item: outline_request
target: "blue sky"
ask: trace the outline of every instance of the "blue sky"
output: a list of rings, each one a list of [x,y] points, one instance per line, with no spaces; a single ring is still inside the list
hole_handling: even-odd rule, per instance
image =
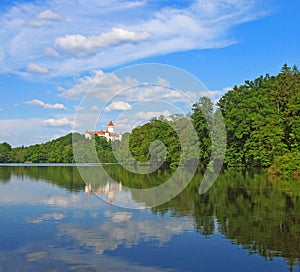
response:
[[[28,145],[43,142],[66,134],[75,129],[83,133],[85,129],[103,129],[111,118],[116,123],[119,131],[128,131],[152,115],[175,113],[171,108],[184,112],[189,110],[190,104],[179,101],[180,94],[189,96],[190,100],[196,101],[204,92],[182,85],[177,94],[173,89],[176,84],[170,79],[157,74],[154,87],[134,89],[135,100],[130,92],[116,97],[116,87],[123,89],[141,83],[135,75],[126,74],[126,78],[120,75],[108,76],[112,72],[134,64],[153,63],[172,65],[190,73],[203,82],[212,98],[216,100],[227,90],[234,86],[265,73],[277,74],[284,63],[300,65],[299,42],[300,32],[299,1],[268,0],[264,1],[253,0],[143,1],[110,0],[72,1],[47,0],[49,1],[0,1],[0,142],[8,141],[12,146]],[[82,110],[89,121],[83,126],[78,126],[75,113]],[[170,107],[155,103],[150,106],[153,96],[164,100]],[[82,100],[87,93],[91,100],[83,106]],[[89,91],[93,85],[104,79],[101,85]]]

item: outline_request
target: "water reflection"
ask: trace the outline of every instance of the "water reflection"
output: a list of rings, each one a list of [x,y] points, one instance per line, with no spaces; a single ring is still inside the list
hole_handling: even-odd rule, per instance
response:
[[[115,193],[121,193],[122,191],[122,183],[120,182],[118,183],[114,182],[110,182],[108,181],[105,186],[99,186],[93,189],[91,183],[87,183],[85,186],[85,192],[88,196],[89,195],[92,193],[99,195],[100,195],[107,198],[109,203],[112,204],[114,200],[115,196]]]
[[[171,240],[172,236],[180,234],[185,231],[190,231],[194,228],[192,222],[183,218],[179,219],[171,218],[167,221],[162,219],[155,219],[151,218],[143,220],[134,217],[132,213],[124,212],[118,212],[114,213],[110,212],[106,212],[108,219],[103,224],[96,226],[91,226],[87,232],[86,227],[75,224],[70,224],[62,225],[59,229],[60,235],[69,235],[78,243],[82,246],[94,249],[97,254],[102,254],[106,251],[110,250],[114,250],[121,246],[125,246],[126,248],[130,248],[139,244],[145,241],[157,241],[160,246],[162,246]]]
[[[143,201],[123,190],[123,186],[154,186],[172,173],[167,170],[146,175],[144,180],[116,166],[108,166],[108,171],[117,182],[112,184],[104,180],[97,184],[84,184],[79,175],[76,167],[22,167],[0,167],[0,212],[1,216],[0,271],[19,271],[23,269],[45,271],[53,269],[60,271],[70,270],[101,271],[105,269],[141,271],[160,271],[169,269],[195,271],[209,271],[208,267],[214,270],[234,271],[256,271],[261,270],[277,271],[299,269],[300,245],[300,181],[292,180],[269,180],[265,173],[227,171],[222,174],[212,188],[205,195],[199,195],[198,191],[202,176],[198,173],[186,189],[179,195],[167,203],[149,210],[139,211],[123,210],[99,200],[94,194],[101,194],[113,202],[116,196],[126,193],[133,203]],[[241,263],[237,263],[235,256],[240,254]],[[162,261],[162,252],[167,257]],[[244,249],[245,255],[241,254],[240,249]],[[250,256],[263,256],[256,259]]]

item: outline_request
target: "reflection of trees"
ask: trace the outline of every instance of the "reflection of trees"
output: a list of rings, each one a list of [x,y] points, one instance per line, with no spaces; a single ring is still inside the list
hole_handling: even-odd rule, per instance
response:
[[[279,255],[288,259],[291,264],[299,260],[300,248],[300,201],[299,199],[300,191],[283,191],[279,185],[267,183],[265,175],[255,175],[253,177],[247,176],[241,178],[243,185],[236,186],[236,182],[227,182],[227,187],[219,201],[216,215],[220,222],[220,226],[221,230],[225,235],[234,240],[237,244],[241,244],[252,253],[258,253],[266,258],[272,259],[274,257]],[[294,188],[291,183],[290,189]],[[221,195],[219,190],[218,196]]]
[[[71,191],[78,191],[84,189],[84,182],[78,172],[77,167],[73,166],[16,166],[12,167],[2,167],[8,172],[14,175],[21,177],[28,176],[33,179],[38,180],[42,180],[50,183],[55,184]],[[1,168],[1,174],[3,173]]]
[[[214,185],[206,194],[202,195],[198,194],[199,185],[201,181],[201,176],[196,176],[186,189],[178,196],[162,206],[153,209],[154,212],[164,213],[167,211],[172,211],[174,215],[194,216],[195,226],[202,234],[207,235],[212,234],[216,225],[214,221],[217,220],[219,231],[236,243],[241,245],[252,253],[257,253],[266,258],[271,259],[276,256],[281,256],[287,259],[291,266],[299,262],[300,250],[300,195],[299,182],[291,181],[287,181],[284,183],[274,183],[269,182],[266,175],[261,173],[237,172],[226,172],[221,175]]]
[[[219,176],[218,180],[206,194],[199,195],[199,186],[203,176],[198,173],[183,192],[165,204],[151,209],[155,213],[170,213],[174,216],[186,216],[194,218],[195,228],[204,235],[209,235],[213,233],[216,226],[215,221],[217,219],[219,231],[236,243],[242,245],[253,253],[257,253],[267,258],[272,258],[278,254],[288,259],[292,263],[297,260],[300,254],[300,212],[299,208],[300,185],[296,182],[275,183],[268,181],[266,174],[260,173],[236,171],[232,172],[228,171]],[[114,165],[105,166],[106,171],[115,180],[127,187],[136,188],[149,188],[165,182],[174,172],[162,169],[151,174],[145,175],[134,174]],[[146,201],[132,194],[133,199],[138,202]],[[184,180],[185,176],[183,171],[179,179]]]
[[[3,166],[5,167],[0,167],[0,182],[4,182],[2,183],[8,182],[11,178],[11,171],[9,167],[7,167]]]

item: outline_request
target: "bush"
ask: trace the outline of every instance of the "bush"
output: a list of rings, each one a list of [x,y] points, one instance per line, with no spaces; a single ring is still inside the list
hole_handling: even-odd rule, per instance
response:
[[[270,166],[268,170],[269,174],[275,175],[294,176],[300,176],[300,152],[291,152],[293,153],[288,153],[282,156],[275,158],[274,163]]]

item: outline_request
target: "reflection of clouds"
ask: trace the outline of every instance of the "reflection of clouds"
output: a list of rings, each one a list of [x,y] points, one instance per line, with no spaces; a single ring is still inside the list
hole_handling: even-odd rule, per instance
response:
[[[51,196],[45,199],[44,202],[46,204],[51,205],[64,206],[62,207],[69,206],[73,206],[81,200],[83,198],[79,195],[72,195],[68,197],[56,196]]]
[[[28,251],[28,247],[33,248],[37,247],[35,243],[31,243],[25,248],[20,248],[7,251],[8,250],[2,251],[0,248],[0,272],[5,271],[91,271],[95,272],[102,271],[121,271],[144,272],[175,271],[173,270],[153,267],[149,266],[144,266],[128,262],[114,257],[97,255],[95,254],[82,254],[83,252],[79,249],[71,249],[73,250],[57,247],[48,247],[46,251]]]
[[[73,239],[78,241],[80,245],[88,247],[95,248],[96,254],[103,254],[105,250],[116,250],[120,245],[124,244],[129,248],[144,240],[144,241],[157,240],[161,245],[169,241],[173,235],[178,235],[184,231],[193,229],[193,225],[191,221],[183,218],[169,218],[167,221],[159,218],[152,220],[132,220],[131,218],[132,214],[125,212],[119,212],[115,213],[105,213],[111,218],[111,222],[105,222],[99,227],[86,228],[79,225],[64,225],[60,227],[60,235],[70,235]]]
[[[98,207],[102,207],[106,204],[95,197],[88,198],[83,192],[75,193],[71,193],[66,190],[62,190],[59,186],[52,184],[44,182],[38,182],[34,181],[29,178],[25,177],[19,177],[12,175],[11,181],[0,187],[0,204],[19,205],[33,205],[46,206],[48,205],[58,207],[79,207],[83,209],[88,209]]]
[[[48,253],[45,251],[37,251],[39,252],[34,252],[26,254],[26,260],[29,261],[29,262],[38,260],[46,256],[47,256]]]
[[[44,221],[53,220],[61,220],[65,217],[64,214],[60,213],[52,213],[50,214],[45,214],[40,217],[39,217],[35,219],[27,221],[30,223],[40,223]]]
[[[112,222],[116,223],[120,222],[129,221],[132,217],[132,213],[126,212],[120,212],[112,213],[108,211],[104,214],[108,217],[110,217]]]

